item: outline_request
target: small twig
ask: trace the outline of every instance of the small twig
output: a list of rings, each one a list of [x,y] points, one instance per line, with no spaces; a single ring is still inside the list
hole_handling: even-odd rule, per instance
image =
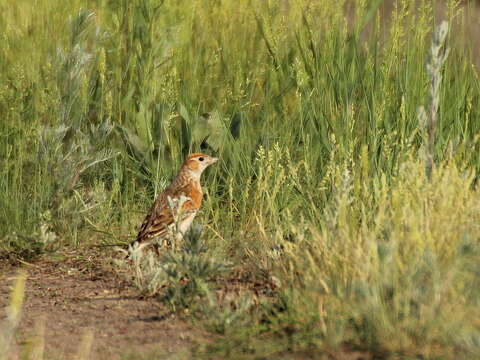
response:
[[[33,267],[37,267],[38,268],[39,266],[28,262],[21,259],[18,259],[16,260],[23,264],[29,266]]]
[[[117,243],[113,244],[107,244],[91,245],[90,248],[100,248],[111,247],[115,247],[119,246],[120,247],[127,246],[130,244],[128,243]]]

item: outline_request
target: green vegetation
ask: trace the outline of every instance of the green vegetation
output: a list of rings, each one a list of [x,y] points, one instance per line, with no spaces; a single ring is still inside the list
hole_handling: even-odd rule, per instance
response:
[[[196,358],[272,358],[295,353],[326,357],[338,351],[360,350],[387,359],[474,359],[480,351],[480,192],[477,185],[480,172],[480,82],[468,50],[459,45],[463,38],[461,1],[449,0],[442,4],[450,29],[444,42],[439,34],[432,45],[432,32],[438,25],[431,1],[398,0],[390,19],[379,16],[380,1],[172,1],[168,0],[62,1],[0,0],[0,258],[14,262],[19,259],[31,261],[39,254],[67,246],[129,243],[153,198],[166,185],[187,153],[200,150],[221,157],[221,162],[207,171],[203,180],[208,195],[196,223],[206,225],[190,237],[185,249],[170,253],[162,269],[151,259],[137,260],[133,281],[147,293],[160,293],[165,302],[210,332],[214,341],[194,347]],[[223,285],[241,274],[265,285],[260,294],[254,295],[247,279],[238,296],[217,296]]]

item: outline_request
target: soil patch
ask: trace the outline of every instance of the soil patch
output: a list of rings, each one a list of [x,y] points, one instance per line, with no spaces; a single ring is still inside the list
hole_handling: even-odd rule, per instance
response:
[[[30,346],[37,332],[43,332],[46,359],[73,359],[80,351],[89,353],[86,358],[93,359],[133,359],[158,357],[165,358],[169,355],[187,355],[195,332],[188,324],[169,311],[154,299],[142,298],[137,290],[128,285],[122,275],[105,265],[105,260],[101,260],[100,254],[85,256],[74,251],[60,255],[57,259],[45,258],[30,265],[23,266],[27,273],[25,300],[17,343],[20,349]],[[5,318],[4,308],[8,304],[11,287],[19,268],[0,269],[0,327]]]

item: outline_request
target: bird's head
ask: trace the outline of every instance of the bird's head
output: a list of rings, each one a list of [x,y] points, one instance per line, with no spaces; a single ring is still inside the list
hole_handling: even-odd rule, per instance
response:
[[[193,174],[195,174],[199,178],[202,173],[208,166],[213,164],[219,160],[206,154],[198,153],[193,153],[188,156],[185,161],[183,165],[183,169],[187,169]]]

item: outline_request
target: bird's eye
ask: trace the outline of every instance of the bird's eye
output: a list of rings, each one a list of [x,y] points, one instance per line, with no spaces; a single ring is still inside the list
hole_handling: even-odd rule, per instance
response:
[[[201,157],[200,156],[199,161],[204,161],[204,159],[205,158]]]

